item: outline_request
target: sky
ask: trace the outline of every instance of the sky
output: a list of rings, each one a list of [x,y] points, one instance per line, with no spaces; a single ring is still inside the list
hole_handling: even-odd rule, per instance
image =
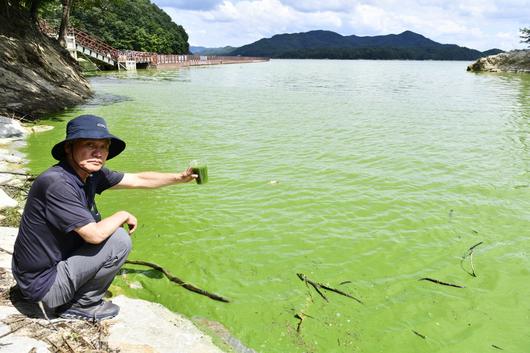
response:
[[[361,1],[345,0],[151,0],[167,13],[175,23],[183,26],[189,36],[190,46],[218,47],[231,46],[238,47],[265,38],[269,38],[276,34],[306,32],[312,30],[329,30],[344,35],[370,36],[392,34],[398,34],[407,30],[411,30],[437,42],[445,44],[455,44],[482,51],[494,48],[505,50],[522,49],[528,46],[520,42],[520,28],[530,28],[530,0],[365,0]]]

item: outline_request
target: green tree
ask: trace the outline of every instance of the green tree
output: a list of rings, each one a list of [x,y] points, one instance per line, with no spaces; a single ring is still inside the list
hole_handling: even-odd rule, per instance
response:
[[[521,42],[524,43],[528,44],[530,48],[530,28],[521,28],[520,31],[521,33],[520,38],[522,39]]]
[[[119,49],[137,50],[167,54],[185,54],[189,52],[188,36],[182,26],[175,24],[167,14],[148,0],[76,0],[76,5],[72,8],[71,21],[75,27],[100,38],[112,46]]]
[[[40,16],[56,28],[59,26],[67,8],[69,8],[69,22],[72,26],[104,41],[117,49],[136,50],[154,52],[165,54],[185,54],[189,53],[188,35],[182,26],[174,23],[168,15],[149,0],[19,0],[23,1],[40,1],[45,3],[39,11]],[[60,5],[67,2],[66,7]]]
[[[49,3],[56,0],[0,0],[0,14],[10,16],[11,12],[15,12],[20,11],[26,13],[30,15],[30,19],[35,23],[37,22],[38,11],[44,4]]]

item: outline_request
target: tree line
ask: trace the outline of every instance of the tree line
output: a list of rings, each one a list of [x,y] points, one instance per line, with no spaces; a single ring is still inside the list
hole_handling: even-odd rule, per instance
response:
[[[529,45],[530,47],[530,28],[522,28],[520,29],[521,35],[520,34],[521,42],[524,43],[525,43]]]
[[[44,20],[58,31],[58,40],[64,47],[67,28],[71,25],[92,35],[119,49],[155,52],[165,54],[189,54],[188,35],[182,26],[174,23],[166,13],[148,0],[3,0],[0,12],[9,18],[9,12],[25,12],[33,23]]]

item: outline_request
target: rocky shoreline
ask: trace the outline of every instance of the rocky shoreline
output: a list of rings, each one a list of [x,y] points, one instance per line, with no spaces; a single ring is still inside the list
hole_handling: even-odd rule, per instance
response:
[[[18,226],[19,218],[24,206],[24,200],[33,177],[29,175],[25,166],[27,162],[24,155],[18,150],[26,145],[26,138],[28,134],[46,131],[52,128],[48,126],[42,126],[32,125],[24,126],[17,120],[6,117],[0,116],[0,225],[7,226]]]
[[[503,72],[526,73],[530,73],[530,50],[513,50],[513,51],[502,53],[481,58],[467,67],[467,71],[478,72]]]

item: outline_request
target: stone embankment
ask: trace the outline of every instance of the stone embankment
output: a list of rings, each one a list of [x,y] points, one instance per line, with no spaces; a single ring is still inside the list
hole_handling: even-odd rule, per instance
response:
[[[530,73],[530,50],[515,50],[508,52],[502,53],[485,57],[479,59],[474,63],[467,67],[467,71],[480,72],[480,71],[493,72],[519,72]]]
[[[25,138],[27,134],[43,131],[50,129],[52,127],[38,126],[34,126],[24,127],[19,121],[5,117],[0,116],[0,224],[5,225],[16,225],[22,211],[24,198],[32,178],[27,172],[25,168],[26,161],[23,154],[18,150],[26,144]]]

